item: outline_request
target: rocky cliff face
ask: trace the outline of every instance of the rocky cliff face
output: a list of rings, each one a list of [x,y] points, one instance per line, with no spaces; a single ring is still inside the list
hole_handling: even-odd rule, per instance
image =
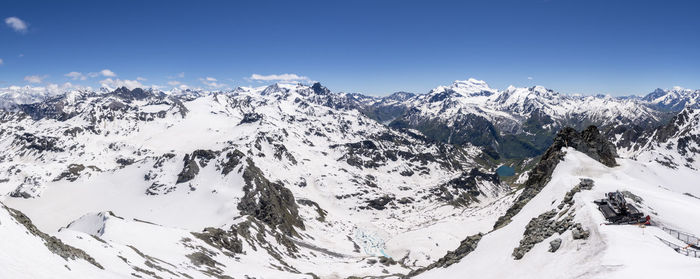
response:
[[[689,168],[694,170],[698,169],[697,162],[700,158],[700,110],[688,107],[672,117],[666,124],[651,128],[631,127],[617,127],[606,132],[608,138],[615,141],[618,148],[624,156],[641,160],[658,163],[665,167],[672,168]]]
[[[510,222],[510,218],[515,215],[536,195],[544,188],[551,178],[552,173],[565,154],[564,148],[573,148],[584,153],[594,159],[609,167],[616,167],[616,162],[617,152],[615,146],[604,137],[595,126],[591,126],[580,132],[570,127],[565,128],[558,132],[553,143],[543,155],[535,167],[530,171],[528,180],[524,183],[524,190],[516,200],[513,206],[509,208],[504,216],[500,217],[493,228],[498,228],[503,226]]]

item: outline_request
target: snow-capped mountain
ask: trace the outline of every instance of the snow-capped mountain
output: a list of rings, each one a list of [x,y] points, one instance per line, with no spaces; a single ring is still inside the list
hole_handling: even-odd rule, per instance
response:
[[[613,145],[592,126],[580,133],[570,128],[560,131],[551,146],[532,170],[523,190],[513,204],[496,223],[492,231],[467,237],[455,251],[425,270],[417,270],[412,273],[417,278],[459,278],[465,274],[480,278],[626,278],[664,276],[684,277],[700,271],[697,257],[698,238],[686,233],[700,231],[699,223],[687,221],[700,218],[700,187],[687,182],[700,179],[700,172],[684,172],[627,158],[617,158]],[[650,216],[652,225],[609,225],[594,203],[608,192],[622,191],[625,199]]]
[[[59,95],[64,92],[57,87],[36,87],[26,86],[22,87],[18,86],[11,86],[4,88],[0,88],[0,109],[8,109],[17,104],[27,104],[39,102],[50,98]]]
[[[609,167],[572,148],[565,148],[565,155],[539,193],[535,196],[504,226],[486,234],[472,236],[469,248],[459,261],[437,267],[419,274],[414,278],[460,278],[466,274],[478,278],[648,278],[668,276],[675,277],[695,276],[700,270],[698,259],[681,254],[686,251],[694,252],[690,245],[676,238],[676,233],[699,233],[700,227],[697,222],[690,221],[700,219],[700,199],[682,189],[689,181],[673,175],[660,175],[655,167],[631,159],[618,159],[616,167]],[[603,198],[606,193],[620,190],[624,193],[628,201],[651,216],[652,226],[622,225],[608,225],[593,201]],[[691,179],[700,178],[696,171]],[[693,192],[698,194],[698,186]]]
[[[653,129],[637,131],[633,129],[625,128],[616,129],[612,131],[613,137],[625,155],[636,159],[642,161],[661,164],[667,167],[676,168],[688,168],[694,171],[699,171],[698,162],[700,158],[700,109],[695,109],[688,107],[676,115],[666,124]]]
[[[437,87],[427,94],[408,100],[410,107],[418,109],[422,114],[436,118],[449,119],[458,114],[474,114],[494,122],[497,127],[522,126],[522,122],[536,112],[543,113],[559,125],[568,123],[587,122],[603,125],[613,123],[613,121],[624,122],[636,122],[648,119],[656,120],[656,113],[633,100],[620,99],[607,96],[578,96],[561,94],[540,86],[535,86],[528,88],[519,88],[511,86],[504,90],[491,89],[486,82],[474,79],[461,81],[455,81],[452,85]],[[518,132],[514,128],[505,132]]]
[[[678,112],[686,107],[695,108],[700,108],[700,90],[692,90],[676,86],[671,89],[657,89],[642,98],[649,106],[662,111],[669,111]]]
[[[648,107],[643,101],[635,99],[616,98],[608,96],[578,96],[561,94],[540,86],[521,88],[511,86],[504,90],[493,89],[484,81],[473,79],[460,81],[456,81],[451,85],[438,87],[425,94],[415,96],[402,102],[403,110],[393,110],[398,112],[390,126],[417,129],[433,139],[448,143],[459,144],[467,143],[489,147],[506,157],[519,158],[534,156],[542,153],[550,144],[554,133],[563,127],[572,126],[581,129],[591,124],[602,126],[625,124],[646,127],[661,123],[664,113]]]
[[[345,98],[317,84],[312,86],[277,84],[268,87],[244,88],[199,96],[165,94],[151,90],[120,88],[110,93],[72,93],[39,103],[20,106],[2,114],[0,192],[5,194],[4,203],[25,213],[43,231],[57,235],[67,243],[87,252],[110,273],[122,276],[203,277],[208,274],[243,275],[278,278],[289,276],[307,277],[309,273],[324,277],[360,275],[405,274],[414,266],[425,266],[459,242],[462,232],[486,230],[497,216],[488,214],[506,208],[508,189],[493,172],[493,166],[481,159],[481,150],[473,146],[453,146],[429,141],[418,132],[392,130],[355,110],[344,108],[334,101]]]
[[[700,126],[699,111],[688,107],[664,124],[666,114],[638,98],[563,95],[541,87],[492,89],[483,81],[468,79],[420,95],[400,91],[385,98],[333,92],[319,84],[278,84],[260,87],[241,87],[228,91],[129,89],[76,90],[28,103],[16,102],[0,113],[0,238],[12,240],[0,242],[0,278],[247,278],[405,278],[461,278],[465,273],[481,278],[525,277],[560,278],[562,265],[575,266],[571,274],[584,278],[628,278],[644,267],[685,277],[698,272],[697,261],[673,251],[667,244],[682,245],[662,228],[699,234],[700,228],[692,223],[700,209],[700,188],[686,182],[699,180]],[[634,226],[606,226],[592,201],[618,189],[654,220],[653,226],[644,229]],[[499,176],[494,172],[500,166],[517,166],[515,177]],[[619,256],[629,251],[638,262]],[[500,158],[494,150],[520,159]]]

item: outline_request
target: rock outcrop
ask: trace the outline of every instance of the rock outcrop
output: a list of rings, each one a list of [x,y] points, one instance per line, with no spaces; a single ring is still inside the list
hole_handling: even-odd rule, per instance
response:
[[[238,205],[238,209],[244,214],[250,215],[270,226],[278,229],[289,236],[296,236],[298,234],[295,228],[305,229],[304,224],[298,213],[298,206],[291,191],[280,182],[272,182],[268,180],[249,157],[246,162],[247,166],[243,173],[243,178],[245,182],[244,190],[245,194]]]
[[[413,277],[426,271],[432,269],[442,267],[447,267],[453,264],[458,262],[476,249],[478,243],[484,235],[480,233],[475,235],[470,236],[463,240],[461,242],[458,248],[453,251],[449,251],[446,255],[435,262],[426,267],[414,270],[407,274],[406,278]]]
[[[494,229],[500,228],[510,222],[510,219],[518,213],[522,208],[528,202],[541,191],[550,180],[552,173],[558,164],[564,157],[565,153],[562,149],[568,147],[573,148],[585,154],[607,166],[612,167],[617,165],[616,160],[617,154],[615,146],[606,139],[598,130],[596,126],[590,126],[579,133],[575,129],[567,127],[558,132],[553,143],[547,151],[543,155],[538,163],[530,172],[528,180],[524,184],[525,188],[512,206],[507,210],[505,215],[500,217],[494,225]]]
[[[105,269],[96,260],[84,251],[63,243],[60,239],[49,235],[41,231],[32,223],[31,219],[19,211],[5,206],[0,203],[3,208],[8,211],[13,218],[27,229],[27,232],[42,239],[48,250],[55,254],[56,254],[67,260],[71,260],[82,259],[95,266],[101,269]]]

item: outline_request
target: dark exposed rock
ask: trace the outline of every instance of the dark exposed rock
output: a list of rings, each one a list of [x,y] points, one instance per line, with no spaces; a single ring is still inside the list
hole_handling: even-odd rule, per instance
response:
[[[410,197],[404,197],[396,201],[400,204],[408,204],[413,203],[414,199]]]
[[[70,164],[67,170],[63,172],[57,177],[53,181],[58,181],[65,178],[69,181],[73,182],[79,178],[80,174],[85,168],[86,167],[81,164]]]
[[[42,102],[30,104],[21,104],[17,106],[19,110],[29,116],[34,120],[39,120],[44,118],[55,119],[59,121],[65,121],[75,116],[77,114],[74,112],[65,112],[64,110],[66,105],[62,98],[63,97],[56,97]]]
[[[127,107],[124,103],[114,100],[116,101],[113,101],[109,104],[108,104],[106,108],[113,111],[116,111],[125,109]]]
[[[542,214],[535,218],[531,219],[527,226],[522,239],[521,240],[518,247],[514,249],[512,254],[516,261],[520,259],[538,243],[543,241],[558,232],[562,233],[573,225],[573,217],[570,215],[558,221],[556,220],[557,212],[555,209]]]
[[[386,195],[375,199],[368,200],[367,202],[367,206],[373,208],[377,210],[383,210],[385,209],[387,204],[394,200],[396,198],[389,196]]]
[[[586,154],[592,158],[597,160],[607,166],[612,167],[616,165],[615,157],[617,156],[615,147],[600,134],[595,126],[590,126],[580,133],[572,128],[565,128],[558,132],[552,145],[543,155],[537,165],[530,171],[528,180],[525,182],[523,191],[512,206],[506,211],[505,215],[500,217],[494,225],[495,230],[509,223],[511,218],[517,214],[522,208],[528,202],[544,188],[551,178],[552,173],[558,164],[564,157],[565,153],[562,149],[566,147],[570,147]]]
[[[574,203],[573,198],[575,194],[583,190],[591,190],[594,184],[593,180],[584,178],[574,187],[567,193],[558,207],[561,211],[553,209],[542,214],[535,218],[532,218],[526,227],[523,238],[520,242],[519,246],[515,248],[512,254],[516,260],[521,258],[535,245],[550,237],[555,233],[562,235],[571,228],[574,239],[584,239],[588,237],[589,232],[582,229],[581,224],[573,222],[574,217],[574,213],[570,206]],[[556,251],[561,243],[561,239],[550,242],[550,252]],[[567,204],[570,207],[563,209]]]
[[[193,157],[190,157],[190,154],[186,154],[184,158],[183,157],[184,165],[182,171],[178,174],[178,178],[176,184],[183,183],[192,180],[199,172],[199,167]]]
[[[216,261],[209,256],[203,252],[197,252],[190,254],[186,255],[187,259],[188,257],[192,263],[193,264],[198,267],[203,265],[214,268],[218,263],[220,266],[220,263]]]
[[[653,133],[653,140],[659,144],[663,144],[669,141],[672,137],[677,137],[677,144],[676,149],[681,156],[686,156],[690,154],[689,158],[692,163],[692,154],[700,154],[700,150],[696,147],[700,145],[700,136],[689,131],[693,126],[697,127],[697,123],[700,123],[700,114],[696,113],[694,109],[687,108],[682,111],[673,117],[669,123],[656,129]]]
[[[414,171],[410,169],[407,169],[402,171],[401,170],[400,175],[409,177],[413,175],[414,173]]]
[[[291,191],[279,182],[271,182],[265,177],[260,169],[256,167],[252,160],[249,157],[246,162],[247,166],[243,173],[243,178],[245,182],[244,190],[245,194],[238,205],[238,209],[244,214],[250,215],[274,228],[278,228],[283,232],[289,236],[298,235],[296,228],[304,229],[304,224],[298,214],[298,208]]]
[[[142,100],[151,97],[155,96],[154,94],[148,91],[146,91],[140,88],[136,88],[132,90],[127,89],[129,88],[123,87],[121,87],[119,88],[109,94],[112,95],[122,99],[130,101],[131,100]]]
[[[572,233],[573,239],[586,239],[588,238],[590,234],[589,230],[585,230],[580,223],[576,223],[574,226],[573,230],[572,228]]]
[[[325,222],[325,218],[327,214],[327,211],[322,209],[316,202],[306,199],[299,199],[298,198],[297,203],[302,205],[315,207],[316,210],[319,216],[317,219],[321,222]]]
[[[283,159],[283,155],[290,163],[294,164],[297,164],[296,158],[288,151],[285,145],[281,144],[274,144],[273,147],[275,151],[273,155],[276,159],[281,160]]]
[[[550,242],[550,247],[549,252],[555,252],[560,248],[562,241],[562,239],[561,238],[557,238],[551,241]]]
[[[249,123],[253,123],[258,121],[262,119],[264,117],[260,114],[256,113],[246,113],[243,115],[243,119],[240,121],[239,125]]]
[[[65,150],[58,146],[58,138],[55,137],[39,136],[29,133],[23,133],[23,134],[15,136],[15,142],[23,145],[27,149],[31,149],[36,150],[39,152],[49,151],[56,152],[61,152]]]
[[[245,154],[239,150],[235,150],[227,153],[226,156],[227,160],[226,162],[222,164],[222,175],[226,175],[235,169],[242,161],[242,160],[245,156]]]
[[[426,267],[414,270],[407,274],[408,278],[416,276],[426,271],[431,269],[443,267],[447,267],[453,264],[459,262],[463,258],[476,249],[477,246],[483,235],[481,233],[467,237],[462,241],[457,249],[453,251],[449,251],[446,255],[435,262]]]
[[[327,88],[321,85],[321,83],[317,82],[311,86],[311,88],[315,94],[322,95],[327,95],[331,93],[331,91]]]
[[[232,226],[228,231],[222,229],[210,227],[204,229],[202,233],[197,233],[193,232],[192,234],[196,237],[202,240],[208,244],[222,250],[228,251],[234,254],[239,254],[243,252],[242,241],[238,237],[237,227]]]
[[[130,165],[134,163],[134,159],[128,158],[120,158],[116,160],[116,163],[122,166],[126,166]]]
[[[398,263],[393,259],[389,257],[381,256],[379,258],[379,263],[380,263],[386,266],[392,265],[396,265]]]
[[[482,172],[476,168],[472,168],[468,173],[466,172],[462,173],[459,177],[453,179],[444,184],[430,190],[435,195],[441,200],[449,202],[456,206],[465,206],[473,202],[478,202],[478,198],[482,193],[477,184],[484,181],[490,182],[497,186],[500,185],[500,178],[496,173],[490,174]]]
[[[350,143],[346,144],[347,147],[357,149],[365,149],[376,150],[377,148],[377,146],[373,141],[369,140],[365,140],[363,141],[358,142],[354,143]]]
[[[491,122],[485,118],[471,113],[460,114],[455,118],[451,120],[449,124],[436,119],[426,118],[422,115],[420,111],[414,108],[409,110],[403,115],[390,123],[389,126],[393,128],[413,128],[420,131],[429,138],[441,142],[462,145],[468,143],[478,146],[491,146],[499,137],[498,132]]]
[[[78,134],[83,132],[83,129],[80,127],[75,127],[68,129],[64,130],[63,135],[67,136],[71,136],[74,137]]]
[[[642,146],[646,145],[649,139],[645,135],[647,130],[643,127],[638,125],[615,125],[608,128],[605,132],[606,136],[610,139],[614,139],[619,136],[615,143],[617,148],[630,148],[635,151],[639,149]]]
[[[82,259],[95,266],[101,269],[104,269],[95,259],[82,250],[63,243],[60,239],[49,235],[39,230],[26,215],[19,211],[2,205],[3,208],[9,212],[11,216],[26,228],[28,232],[42,239],[49,251],[60,256],[66,260],[71,259],[71,260]]]
[[[566,204],[571,205],[573,204],[573,198],[575,194],[582,191],[583,190],[591,190],[594,185],[594,181],[590,179],[586,178],[583,178],[578,185],[577,185],[569,191],[566,194],[564,198],[558,207],[560,209],[562,209]]]
[[[200,167],[205,167],[208,163],[212,159],[216,158],[216,152],[209,150],[196,150],[191,154],[186,154],[184,158],[183,157],[184,165],[182,171],[178,174],[178,178],[176,184],[183,183],[192,180],[199,173]],[[198,159],[199,165],[197,162]]]

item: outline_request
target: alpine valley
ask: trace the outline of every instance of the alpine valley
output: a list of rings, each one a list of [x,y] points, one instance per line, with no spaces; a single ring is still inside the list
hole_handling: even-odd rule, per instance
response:
[[[165,91],[127,87],[63,91],[51,87],[0,87],[0,278],[534,278],[695,278],[700,272],[700,242],[695,244],[700,228],[700,91],[680,88],[658,89],[646,95],[622,97],[565,95],[542,87],[493,89],[484,81],[469,79],[436,88],[425,94],[398,92],[384,97],[332,92],[320,84],[277,84],[260,87],[241,87],[227,91],[179,90]],[[594,202],[619,189],[626,201],[650,217],[650,224],[609,224]]]

